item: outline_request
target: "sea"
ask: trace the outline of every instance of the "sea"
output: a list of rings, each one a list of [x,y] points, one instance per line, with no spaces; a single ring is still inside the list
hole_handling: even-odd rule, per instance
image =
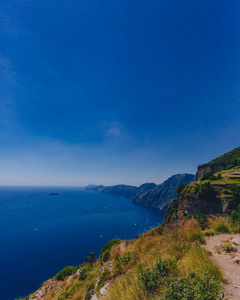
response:
[[[110,195],[75,187],[0,187],[0,300],[13,300],[25,296],[39,288],[44,281],[55,276],[55,274],[68,265],[75,266],[83,263],[87,255],[93,251],[97,258],[102,247],[111,239],[118,238],[125,240],[133,239],[142,233],[162,223],[165,212],[132,204],[131,200],[118,196]],[[49,195],[56,192],[58,195]]]

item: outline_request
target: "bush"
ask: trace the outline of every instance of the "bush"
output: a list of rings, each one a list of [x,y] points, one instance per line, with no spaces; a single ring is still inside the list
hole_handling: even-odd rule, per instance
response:
[[[164,300],[192,300],[196,299],[203,300],[218,300],[222,299],[221,294],[221,288],[220,283],[207,274],[202,277],[198,276],[191,272],[188,276],[183,276],[179,278],[172,278],[168,280],[168,286],[165,292]]]
[[[182,183],[178,185],[177,190],[176,190],[178,195],[183,191],[186,185],[187,184],[184,184]]]
[[[194,192],[199,192],[201,188],[202,187],[198,184],[194,186]]]
[[[240,220],[240,205],[238,205],[237,210],[238,211],[234,210],[232,211],[229,217],[230,221],[233,223],[239,222]]]
[[[58,273],[55,275],[55,279],[58,281],[62,281],[67,277],[72,275],[75,274],[79,267],[68,266],[66,267]]]
[[[233,244],[229,242],[227,242],[222,245],[223,250],[229,253],[230,252],[234,251],[235,249],[233,246]]]
[[[201,178],[200,181],[208,180],[213,174],[213,172],[209,172],[205,173]]]
[[[201,186],[200,195],[199,193],[199,198],[204,200],[213,202],[217,202],[220,200],[217,197],[219,194],[217,190],[208,182]]]
[[[207,236],[213,236],[214,234],[214,233],[213,229],[208,229],[204,230],[204,235]]]
[[[82,268],[78,279],[81,281],[85,280],[87,277],[87,269],[86,268]]]
[[[240,204],[240,186],[236,184],[231,184],[229,187],[230,192],[233,196],[233,201],[235,205],[236,205]]]
[[[197,220],[201,228],[204,229],[208,226],[208,218],[206,214],[202,213],[201,213],[197,216]]]
[[[140,273],[139,279],[142,281],[145,287],[148,292],[154,292],[160,288],[160,286],[166,283],[166,277],[168,277],[170,272],[169,266],[165,262],[160,259],[156,264],[152,271],[148,268],[145,271],[141,270]]]

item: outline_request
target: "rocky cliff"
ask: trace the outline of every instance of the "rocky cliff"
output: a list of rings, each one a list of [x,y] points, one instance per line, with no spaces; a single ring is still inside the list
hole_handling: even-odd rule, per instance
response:
[[[200,172],[198,171],[196,178],[201,178],[201,180],[193,182],[186,186],[172,202],[167,211],[165,217],[165,222],[173,222],[181,219],[193,217],[197,219],[202,216],[213,215],[229,215],[234,208],[235,210],[240,203],[240,166],[234,166],[238,161],[237,155],[238,155],[240,148],[239,147],[203,166],[202,170],[207,170],[212,172],[215,170],[220,170],[222,171],[217,173],[205,180],[200,176]],[[222,166],[228,170],[222,170]],[[201,173],[202,176],[207,173]]]
[[[231,169],[232,168],[240,165],[240,147],[238,147],[222,155],[215,159],[214,159],[208,163],[198,166],[198,170],[195,176],[195,180],[200,180],[202,176],[209,172],[215,173],[220,172],[227,169]]]
[[[145,183],[139,186],[140,187],[126,185],[102,186],[91,185],[85,188],[107,194],[120,195],[133,200],[134,204],[156,208],[161,209],[165,209],[169,206],[171,202],[177,195],[176,190],[179,184],[184,183],[182,184],[187,184],[194,180],[194,175],[190,174],[177,174],[169,178],[161,184],[157,185],[154,183]]]
[[[133,200],[133,203],[136,204],[160,209],[164,209],[168,207],[173,199],[177,196],[177,194],[176,190],[179,184],[188,184],[192,181],[194,181],[194,175],[190,174],[177,174],[169,178],[161,184],[158,185],[154,188],[140,195]]]

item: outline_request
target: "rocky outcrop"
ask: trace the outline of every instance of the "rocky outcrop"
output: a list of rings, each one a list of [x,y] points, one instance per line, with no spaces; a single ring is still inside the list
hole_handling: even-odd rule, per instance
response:
[[[132,202],[137,205],[146,206],[159,209],[165,209],[169,206],[171,202],[177,195],[176,191],[177,187],[180,183],[187,184],[194,180],[194,175],[190,174],[177,174],[169,178],[161,184],[157,185],[154,183],[145,183],[139,186],[140,187],[126,185],[104,186],[89,186],[85,188],[103,193],[115,195],[120,195],[133,200]]]
[[[178,175],[174,175],[166,180],[162,184],[155,186],[155,188],[148,191],[140,195],[132,201],[135,204],[151,207],[160,209],[164,209],[168,207],[173,199],[177,196],[177,194],[176,190],[179,184],[188,184],[193,181],[194,181],[194,175],[190,174],[176,174]]]
[[[205,164],[198,166],[198,170],[195,176],[196,181],[202,179],[200,178],[208,172],[210,172],[215,173],[223,171],[223,170],[232,168],[240,165],[240,147],[238,147],[216,158]]]
[[[219,179],[198,181],[193,182],[185,187],[167,209],[164,222],[174,222],[186,217],[192,217],[197,218],[202,215],[229,215],[233,209],[235,211],[240,203],[240,166],[231,169],[222,171],[220,175]]]
[[[220,164],[218,165],[209,165],[202,167],[200,166],[195,176],[196,181],[200,180],[204,174],[205,175],[208,171],[209,172],[215,173],[223,171],[225,168],[225,166]]]

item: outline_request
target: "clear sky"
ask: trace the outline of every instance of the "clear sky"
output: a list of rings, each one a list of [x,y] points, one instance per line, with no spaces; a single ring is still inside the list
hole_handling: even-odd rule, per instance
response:
[[[0,9],[0,185],[85,185],[91,183],[108,185],[121,183],[138,185],[145,182],[159,183],[176,173],[195,173],[198,165],[206,162],[238,146],[240,137],[240,0],[153,0],[149,1],[133,0],[1,0]]]

